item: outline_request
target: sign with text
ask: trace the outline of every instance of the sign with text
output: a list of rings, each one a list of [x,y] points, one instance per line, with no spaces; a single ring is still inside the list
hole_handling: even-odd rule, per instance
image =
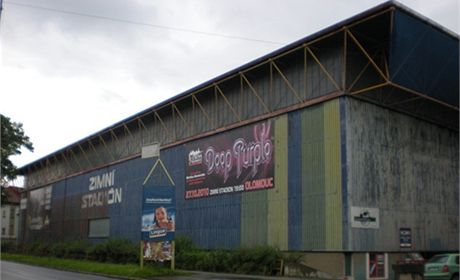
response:
[[[142,225],[141,236],[142,234],[142,240],[147,241],[170,241],[174,239],[175,229],[175,188],[171,186],[150,186],[148,187],[144,187],[143,196]]]
[[[117,171],[114,168],[113,170],[95,175],[89,178],[87,182],[88,186],[88,192],[84,193],[81,197],[81,209],[88,209],[98,207],[104,207],[108,206],[112,204],[116,204],[121,203],[122,199],[122,188],[116,186],[115,176]]]
[[[351,219],[352,223],[351,224],[353,228],[376,229],[380,228],[379,227],[379,208],[353,207],[355,206],[351,207]]]
[[[247,191],[274,188],[274,131],[272,121],[267,121],[233,130],[186,145],[187,164],[186,169],[185,199],[192,199],[217,195]]]
[[[411,228],[400,228],[399,230],[400,244],[400,248],[412,248],[412,237]]]

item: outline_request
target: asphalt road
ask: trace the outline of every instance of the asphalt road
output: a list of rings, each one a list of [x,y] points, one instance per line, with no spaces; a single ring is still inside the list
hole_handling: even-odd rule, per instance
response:
[[[1,269],[0,278],[2,280],[82,280],[80,279],[89,280],[105,280],[124,279],[122,278],[117,278],[113,277],[111,278],[87,274],[78,273],[28,265],[6,261],[0,261],[0,271]],[[193,272],[188,276],[182,276],[162,277],[154,278],[160,280],[236,280],[270,280],[268,279],[277,280],[293,280],[297,278],[276,277],[258,276],[227,274],[215,273],[197,272]]]
[[[27,265],[11,262],[5,261],[0,261],[1,273],[1,279],[4,280],[79,280],[83,279],[88,280],[114,280],[114,278],[110,278],[86,274],[83,274],[65,271],[51,269],[37,266],[33,266]]]

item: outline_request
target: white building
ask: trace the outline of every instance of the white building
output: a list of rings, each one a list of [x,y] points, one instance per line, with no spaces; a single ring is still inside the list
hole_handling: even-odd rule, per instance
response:
[[[20,204],[20,195],[21,189],[16,187],[9,187],[5,189],[7,197],[5,203],[2,203],[1,208],[1,240],[16,240],[18,236],[19,226]]]

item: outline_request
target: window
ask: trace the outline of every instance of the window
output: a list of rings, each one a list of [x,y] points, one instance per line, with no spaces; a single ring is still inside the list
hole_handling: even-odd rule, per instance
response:
[[[6,218],[6,210],[3,210],[2,213],[2,217],[5,218]]]
[[[367,256],[367,274],[369,279],[380,279],[387,278],[387,255],[384,253],[368,253]]]
[[[1,233],[3,235],[7,234],[6,233],[6,229],[4,228],[2,228]]]
[[[88,237],[93,238],[104,238],[109,237],[110,229],[110,219],[108,218],[104,218],[102,219],[97,219],[89,220],[89,226]]]
[[[14,224],[10,224],[9,227],[9,236],[14,236]]]

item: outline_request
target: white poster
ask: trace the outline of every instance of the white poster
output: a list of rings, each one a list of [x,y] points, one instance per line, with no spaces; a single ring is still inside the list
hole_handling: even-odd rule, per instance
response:
[[[351,224],[353,228],[377,229],[379,228],[379,208],[357,207],[352,206],[351,209]]]

